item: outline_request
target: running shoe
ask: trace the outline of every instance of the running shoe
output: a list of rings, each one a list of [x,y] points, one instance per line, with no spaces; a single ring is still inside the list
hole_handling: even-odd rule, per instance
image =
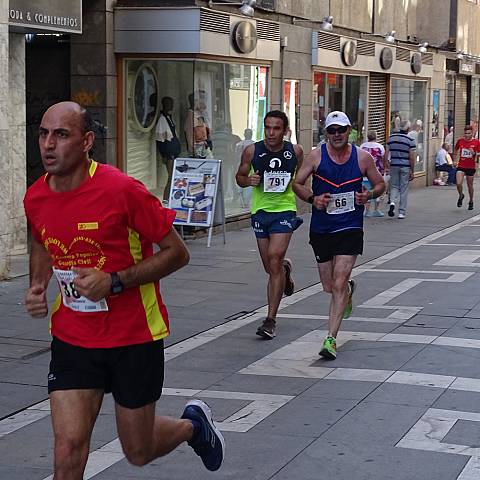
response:
[[[256,334],[268,340],[273,339],[275,336],[275,332],[276,324],[275,320],[267,317],[263,322],[261,326],[258,327]]]
[[[318,354],[326,359],[333,360],[336,358],[337,354],[336,342],[335,338],[331,336],[327,336],[324,341],[323,344],[322,348]]]
[[[399,219],[405,219],[406,217],[406,215],[402,213],[401,212],[398,216]]]
[[[221,466],[225,456],[225,442],[222,434],[215,425],[212,416],[211,410],[206,403],[195,398],[187,403],[181,418],[191,420],[194,426],[194,434],[192,438],[188,443],[193,449],[197,455],[201,457],[202,461],[207,469],[211,471],[217,471]]]
[[[461,194],[458,199],[457,202],[457,207],[462,207],[463,201],[463,200],[465,196],[464,194]]]
[[[468,205],[468,210],[473,210],[473,201],[470,201]]]
[[[348,282],[348,297],[347,304],[344,311],[343,315],[343,319],[345,319],[349,318],[352,312],[353,308],[353,304],[352,300],[353,294],[355,290],[355,281],[351,279]]]
[[[394,215],[395,208],[395,204],[392,202],[389,207],[388,214],[389,217],[393,217]]]
[[[294,282],[291,276],[292,267],[292,263],[290,259],[284,259],[283,264],[284,269],[285,273],[285,283],[284,292],[285,296],[291,296],[294,292]]]
[[[372,217],[384,217],[384,213],[379,210],[373,210],[370,215]]]

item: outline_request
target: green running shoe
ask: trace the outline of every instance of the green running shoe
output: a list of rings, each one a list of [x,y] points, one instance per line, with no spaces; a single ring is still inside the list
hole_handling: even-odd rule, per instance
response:
[[[350,279],[348,282],[348,297],[347,304],[344,311],[343,315],[343,319],[345,319],[349,318],[352,312],[353,308],[353,304],[352,300],[353,294],[355,290],[355,281]]]
[[[318,354],[326,359],[333,360],[335,359],[337,355],[336,342],[335,338],[331,336],[327,336],[324,341],[323,344],[322,348]]]

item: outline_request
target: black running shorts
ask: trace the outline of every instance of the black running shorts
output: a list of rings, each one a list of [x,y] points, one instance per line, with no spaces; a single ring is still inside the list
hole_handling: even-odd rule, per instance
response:
[[[59,390],[86,389],[99,389],[107,393],[111,392],[116,402],[120,405],[127,408],[139,408],[156,401],[160,398],[164,379],[164,347],[163,340],[121,347],[107,348],[85,348],[72,345],[54,337],[51,344],[51,358],[48,379],[48,393]]]
[[[464,172],[466,176],[475,176],[476,170],[477,169],[471,168],[457,167],[457,171]]]
[[[332,260],[334,256],[341,255],[350,255],[355,256],[363,253],[363,231],[359,229],[353,229],[334,233],[323,233],[321,234],[310,231],[310,242],[309,242],[313,249],[317,263],[323,263]]]

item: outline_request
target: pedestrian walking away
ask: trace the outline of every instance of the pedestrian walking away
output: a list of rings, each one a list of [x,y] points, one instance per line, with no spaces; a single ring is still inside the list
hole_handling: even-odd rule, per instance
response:
[[[288,129],[288,118],[284,112],[275,110],[267,113],[264,119],[265,139],[249,146],[243,151],[236,177],[237,184],[244,188],[252,186],[251,223],[257,240],[257,244],[264,269],[269,277],[267,286],[268,314],[256,333],[263,338],[270,339],[275,337],[277,311],[283,294],[292,295],[294,291],[294,283],[291,276],[292,262],[285,257],[293,231],[300,226],[302,219],[296,215],[296,204],[292,184],[295,175],[303,160],[303,149],[283,139]]]
[[[473,210],[474,202],[474,180],[477,164],[477,158],[480,153],[480,141],[473,138],[473,128],[468,124],[464,129],[464,137],[459,139],[455,145],[454,155],[456,170],[456,185],[458,193],[457,207],[462,207],[465,196],[463,192],[463,181],[465,177],[467,185],[469,197],[468,210]]]
[[[387,169],[390,174],[390,202],[388,214],[392,218],[395,214],[395,208],[398,204],[398,218],[403,220],[406,216],[407,202],[409,187],[409,182],[414,179],[415,156],[416,147],[415,140],[408,135],[410,128],[410,123],[408,120],[400,121],[400,131],[392,133],[387,142],[385,154],[387,161]]]
[[[35,318],[48,315],[46,292],[51,277],[55,275],[61,294],[51,308],[51,358],[48,383],[54,438],[54,480],[82,480],[87,462],[91,436],[105,393],[113,393],[118,433],[125,456],[131,464],[141,466],[172,451],[183,442],[188,442],[209,470],[217,470],[222,464],[225,450],[224,439],[214,423],[209,407],[200,400],[189,401],[180,419],[155,415],[155,405],[161,394],[164,375],[164,339],[169,333],[168,315],[160,295],[159,280],[188,263],[189,254],[183,242],[173,228],[174,212],[165,208],[142,184],[111,166],[99,164],[88,156],[94,141],[93,122],[88,112],[73,101],[51,105],[42,118],[39,134],[39,147],[46,174],[30,187],[25,195],[24,204],[32,235],[30,259],[30,285],[25,298],[27,311]],[[161,249],[153,254],[153,243]]]
[[[378,198],[385,191],[385,183],[377,169],[373,158],[369,153],[348,142],[351,126],[348,116],[342,111],[333,111],[327,116],[325,124],[328,142],[315,149],[307,156],[294,181],[293,189],[300,199],[312,204],[312,212],[310,228],[310,244],[313,249],[318,266],[320,278],[325,292],[331,294],[327,335],[319,353],[324,358],[333,360],[337,357],[336,340],[342,320],[352,314],[352,299],[356,283],[350,278],[357,256],[363,253],[363,218],[364,206],[367,201]],[[366,177],[373,188],[369,191],[362,188],[362,177]],[[312,176],[312,188],[306,185],[307,179]]]

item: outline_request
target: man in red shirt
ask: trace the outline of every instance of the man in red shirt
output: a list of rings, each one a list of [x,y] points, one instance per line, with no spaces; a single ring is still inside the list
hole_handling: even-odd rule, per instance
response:
[[[126,458],[133,464],[140,466],[170,452],[186,440],[209,470],[216,470],[222,465],[225,441],[213,422],[209,407],[198,399],[187,403],[181,419],[155,416],[155,405],[162,391],[164,372],[164,339],[169,333],[168,315],[160,294],[159,280],[185,265],[189,260],[189,254],[183,242],[173,228],[174,212],[163,207],[158,199],[150,194],[142,184],[111,166],[99,164],[88,157],[94,138],[91,118],[87,111],[74,102],[62,102],[49,108],[43,117],[39,131],[39,147],[46,174],[29,188],[23,200],[32,235],[30,262],[30,286],[25,299],[27,311],[34,317],[45,317],[48,312],[46,292],[51,277],[55,276],[61,292],[52,307],[51,322],[52,343],[48,387],[55,441],[54,454],[54,479],[59,480],[82,480],[86,464],[91,434],[105,394],[111,392],[114,398],[118,433]],[[157,243],[161,250],[153,254],[153,243]]]
[[[468,210],[473,210],[473,204],[474,188],[473,183],[476,170],[476,159],[480,151],[480,144],[479,140],[473,138],[473,130],[471,126],[467,125],[464,129],[464,137],[457,141],[454,152],[455,164],[457,170],[456,177],[456,185],[459,196],[457,202],[457,207],[461,207],[464,199],[463,188],[463,180],[465,176],[467,184],[469,196]]]

